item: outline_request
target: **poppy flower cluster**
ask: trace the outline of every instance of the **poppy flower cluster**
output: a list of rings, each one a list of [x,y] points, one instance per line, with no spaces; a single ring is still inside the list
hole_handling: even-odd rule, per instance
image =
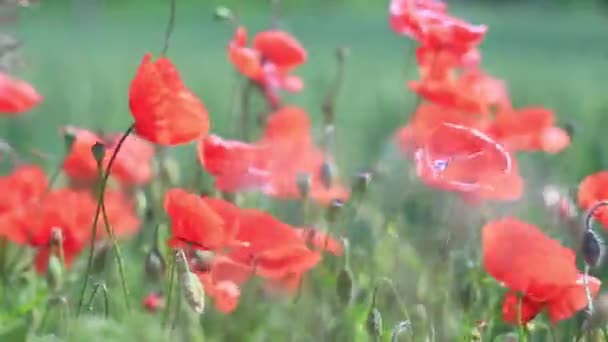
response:
[[[293,291],[298,287],[303,275],[321,261],[323,249],[340,256],[343,252],[342,244],[326,235],[320,235],[324,240],[308,238],[307,229],[293,227],[277,220],[269,214],[257,209],[244,209],[224,200],[198,196],[175,187],[167,192],[165,198],[165,208],[171,220],[171,234],[169,245],[175,248],[182,248],[190,252],[193,272],[197,273],[205,287],[206,293],[214,299],[217,309],[223,312],[231,312],[237,307],[242,285],[254,275],[264,278],[270,287]],[[204,257],[196,257],[203,252]]]
[[[36,89],[24,81],[16,79],[4,73],[0,72],[0,113],[11,116],[17,115],[28,111],[40,104],[44,98],[36,91]]]
[[[62,257],[68,267],[91,239],[91,226],[96,207],[96,201],[89,191],[66,188],[49,189],[49,180],[41,167],[30,165],[18,166],[11,174],[0,178],[0,235],[15,244],[29,246],[38,250],[34,265],[39,272],[45,272],[51,251],[53,235],[59,233],[62,249],[52,251]],[[132,202],[120,191],[108,190],[105,201],[109,222],[116,236],[125,237],[133,235],[138,229],[140,222],[134,212]],[[101,221],[97,229],[98,233],[97,239],[107,238]]]
[[[490,221],[482,229],[483,264],[489,274],[509,289],[503,301],[503,317],[506,322],[515,323],[525,323],[531,320],[545,308],[553,323],[566,319],[587,306],[584,275],[577,269],[575,253],[549,237],[533,225],[511,217]],[[591,295],[594,296],[599,292],[601,281],[589,275],[587,281]]]
[[[310,185],[309,196],[322,204],[326,204],[335,199],[345,200],[350,193],[336,181],[329,184],[323,178],[323,166],[332,162],[328,154],[316,147],[310,133],[310,120],[304,109],[288,106],[282,108],[270,115],[261,139],[254,143],[248,143],[225,139],[212,135],[199,142],[199,157],[204,168],[215,177],[216,188],[228,192],[234,192],[257,189],[270,196],[285,199],[300,198],[302,194],[298,185],[298,177],[305,175],[310,177]]]
[[[73,183],[88,185],[94,184],[98,181],[99,173],[97,162],[90,149],[97,143],[103,143],[105,147],[105,154],[102,166],[105,170],[120,138],[120,134],[113,134],[99,135],[86,129],[70,126],[63,128],[63,134],[69,134],[73,139],[71,146],[63,162],[63,170]],[[125,139],[115,158],[110,174],[124,186],[139,186],[147,184],[152,180],[153,172],[154,147],[146,141],[134,135],[129,135]]]
[[[239,26],[228,46],[228,56],[233,65],[240,73],[253,81],[260,86],[268,100],[275,108],[279,108],[279,98],[278,91],[282,89],[292,92],[299,92],[303,87],[303,81],[290,73],[307,61],[307,53],[298,40],[285,31],[275,29],[260,32],[255,35],[251,47],[247,47],[247,31],[245,27]]]
[[[514,153],[521,151],[543,151],[549,153],[559,153],[571,143],[566,131],[556,126],[553,111],[540,107],[530,107],[517,110],[512,107],[504,81],[494,78],[482,70],[479,65],[481,59],[478,47],[486,33],[487,27],[483,25],[474,25],[452,16],[447,11],[447,5],[438,1],[428,0],[392,0],[389,9],[390,24],[395,32],[412,38],[420,44],[415,52],[421,80],[410,82],[409,86],[423,101],[416,109],[409,123],[397,132],[396,140],[401,151],[415,160],[419,176],[428,184],[440,189],[460,192],[470,198],[501,200],[517,200],[523,192],[523,180],[519,174]]]

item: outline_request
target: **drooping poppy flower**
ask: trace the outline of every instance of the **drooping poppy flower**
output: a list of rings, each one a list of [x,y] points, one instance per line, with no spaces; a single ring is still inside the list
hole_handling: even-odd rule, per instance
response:
[[[66,126],[63,131],[74,136],[74,141],[69,152],[64,159],[63,170],[72,181],[80,184],[89,185],[96,183],[99,177],[97,163],[90,149],[97,143],[103,143],[106,148],[103,164],[104,170],[108,167],[110,159],[114,152],[120,138],[119,134],[100,136],[88,130],[71,126]],[[121,148],[116,157],[110,174],[124,185],[144,185],[152,179],[153,171],[154,148],[150,143],[134,135],[130,135],[124,141]]]
[[[19,114],[30,110],[42,102],[43,98],[31,85],[23,81],[15,79],[5,74],[0,72],[0,113],[11,115]]]
[[[482,229],[483,264],[488,273],[511,290],[505,297],[503,304],[503,317],[506,322],[517,323],[519,301],[517,293],[522,297],[521,319],[523,323],[532,319],[546,307],[553,322],[568,318],[587,305],[582,276],[576,267],[575,253],[558,242],[546,236],[533,225],[514,218],[505,218],[487,223]],[[589,277],[590,289],[593,295],[597,294],[601,282],[593,277]]]
[[[570,138],[568,134],[565,130],[555,126],[554,112],[541,107],[531,107],[518,110],[508,110],[499,112],[491,126],[487,130],[488,134],[493,137],[511,151],[543,151],[549,153],[557,153],[561,151],[570,144]]]
[[[242,26],[237,28],[235,34],[228,47],[228,57],[238,71],[245,76],[253,80],[263,87],[268,96],[274,97],[279,89],[284,89],[291,92],[299,92],[303,87],[303,83],[299,77],[291,75],[292,71],[307,60],[307,52],[297,40],[287,32],[279,30],[270,30],[257,33],[253,40],[253,47],[247,47],[247,30]]]
[[[483,39],[487,30],[487,26],[483,25],[474,25],[457,18],[453,17],[447,13],[447,6],[443,3],[439,1],[429,0],[391,0],[389,7],[389,20],[391,27],[397,34],[409,36],[422,44],[432,46],[437,49],[448,49],[465,53],[479,44]]]
[[[511,155],[499,144],[481,131],[466,126],[449,123],[442,123],[427,139],[424,145],[416,151],[415,156],[416,166],[419,177],[429,185],[445,190],[472,194],[480,198],[500,200],[516,200],[522,195],[523,187],[523,182],[519,176],[516,164]]]
[[[279,198],[295,199],[301,196],[297,181],[299,175],[306,174],[311,178],[310,197],[325,205],[335,199],[345,200],[350,194],[336,181],[328,186],[323,181],[322,167],[332,160],[322,151],[316,147],[310,134],[310,122],[306,113],[302,109],[295,107],[285,107],[270,116],[262,138],[253,144],[224,140],[216,136],[201,140],[199,147],[199,158],[202,164],[216,179],[216,187],[223,191],[231,192],[258,189],[268,195]]]
[[[149,52],[144,57],[130,86],[129,93],[129,104],[132,115],[135,121],[135,131],[142,137],[154,143],[162,145],[176,145],[190,142],[207,134],[209,129],[208,113],[204,105],[196,95],[188,88],[184,84],[178,71],[169,59],[164,56],[152,62],[152,56]]]
[[[608,171],[599,171],[584,178],[579,185],[577,195],[578,203],[582,210],[589,210],[598,202],[604,201],[608,200]],[[608,229],[608,207],[603,206],[594,211],[594,217],[601,222],[605,229]]]
[[[17,244],[23,244],[27,242],[28,236],[28,227],[22,225],[21,223],[27,215],[28,209],[33,205],[37,205],[48,189],[48,180],[44,172],[40,167],[33,165],[25,165],[17,167],[9,176],[0,177],[0,235]]]

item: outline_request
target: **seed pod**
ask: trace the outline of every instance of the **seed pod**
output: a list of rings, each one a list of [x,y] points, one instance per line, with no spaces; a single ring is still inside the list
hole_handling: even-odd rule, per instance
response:
[[[299,191],[300,194],[302,198],[306,198],[309,196],[312,183],[312,180],[310,174],[306,173],[299,173],[296,180]]]
[[[329,206],[327,210],[327,219],[328,221],[334,223],[337,217],[344,205],[344,202],[340,199],[335,199],[331,201]]]
[[[50,292],[57,292],[61,287],[62,282],[63,278],[63,266],[61,262],[57,256],[53,254],[50,254],[47,265],[46,280],[47,285]]]
[[[352,188],[353,188],[353,192],[359,195],[364,195],[366,192],[370,183],[372,178],[372,174],[369,172],[362,171],[364,172],[359,172],[355,177]]]
[[[353,295],[353,277],[352,273],[349,268],[343,267],[338,274],[336,282],[336,292],[339,300],[341,304],[345,306],[349,305],[352,299]]]
[[[91,148],[91,151],[93,156],[97,162],[97,163],[101,165],[105,156],[106,149],[104,144],[100,142],[96,142]]]
[[[150,281],[158,282],[162,279],[165,273],[166,267],[166,263],[161,253],[156,248],[152,248],[148,253],[145,258],[145,263],[144,265],[146,278]]]
[[[322,165],[321,164],[320,174],[320,178],[325,188],[327,189],[331,188],[332,185],[334,181],[335,174],[335,170],[333,164],[329,161],[324,161]]]
[[[411,325],[410,321],[402,321],[397,324],[393,327],[391,331],[390,340],[391,342],[395,342],[399,341],[399,336],[403,333],[411,330]]]
[[[603,255],[603,243],[598,235],[591,229],[587,229],[584,234],[582,245],[581,247],[584,261],[590,267],[597,267],[601,262]]]
[[[181,274],[180,277],[182,288],[183,293],[186,300],[192,309],[198,314],[203,314],[205,307],[205,297],[204,288],[199,278],[193,273],[188,271]]]
[[[366,328],[368,333],[373,340],[378,341],[381,339],[383,331],[383,324],[381,314],[379,310],[375,307],[372,307],[369,312],[367,317],[366,324]]]

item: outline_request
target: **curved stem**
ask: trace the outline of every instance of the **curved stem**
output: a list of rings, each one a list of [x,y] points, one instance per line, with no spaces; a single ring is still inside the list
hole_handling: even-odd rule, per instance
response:
[[[593,217],[596,211],[602,207],[608,206],[608,201],[600,201],[596,203],[586,212],[584,222],[587,231],[592,229],[593,223]]]
[[[170,39],[174,29],[175,23],[176,1],[177,0],[170,0],[170,6],[169,21],[168,21],[166,30],[165,35],[163,48],[161,52],[161,53],[164,57],[167,53],[169,48]]]
[[[105,190],[113,164],[122,146],[127,138],[135,128],[134,124],[131,124],[121,137],[118,142],[109,160],[107,168],[99,182],[99,190],[95,214],[91,228],[90,248],[85,276],[80,293],[76,316],[78,317],[81,311],[82,306],[89,278],[93,263],[93,258],[95,250],[95,242],[97,234],[97,228],[102,207],[103,201],[104,203]]]

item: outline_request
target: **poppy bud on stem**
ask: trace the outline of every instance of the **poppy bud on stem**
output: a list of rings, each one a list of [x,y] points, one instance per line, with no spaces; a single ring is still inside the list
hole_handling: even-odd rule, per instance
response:
[[[175,252],[176,263],[178,271],[182,290],[187,301],[190,306],[197,314],[201,314],[204,312],[205,304],[205,295],[203,286],[198,276],[190,271],[187,258],[183,250],[179,249]]]
[[[105,174],[103,171],[103,165],[98,162],[99,176],[98,184],[99,188],[96,210],[91,227],[91,232],[90,247],[86,271],[84,277],[83,285],[81,289],[78,303],[76,316],[79,316],[83,304],[84,296],[87,286],[93,263],[93,257],[95,250],[95,240],[97,236],[97,229],[99,218],[103,208],[105,224],[113,244],[115,254],[120,274],[124,294],[124,298],[127,309],[130,310],[129,295],[123,268],[122,258],[112,230],[110,229],[104,203],[105,190],[111,170],[117,155],[127,138],[135,128],[134,124],[131,124],[118,141],[109,160]]]

